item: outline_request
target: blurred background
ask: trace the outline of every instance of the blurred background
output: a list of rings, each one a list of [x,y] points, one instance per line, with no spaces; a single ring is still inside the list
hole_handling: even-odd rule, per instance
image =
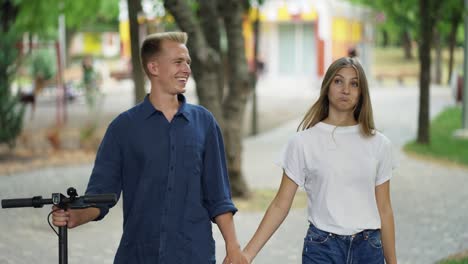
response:
[[[317,97],[326,69],[334,60],[344,56],[357,57],[364,67],[370,86],[377,128],[389,137],[395,145],[395,155],[400,163],[392,189],[397,227],[397,249],[401,263],[468,263],[468,193],[463,186],[468,178],[468,114],[467,85],[463,80],[467,72],[467,1],[457,0],[438,1],[434,0],[245,0],[94,0],[0,0],[0,199],[19,198],[65,191],[68,186],[78,186],[83,194],[100,141],[109,123],[118,114],[140,102],[150,89],[140,64],[139,46],[147,34],[166,31],[185,31],[189,34],[188,46],[192,60],[192,74],[186,94],[189,102],[206,106],[215,116],[223,130],[232,191],[240,211],[236,222],[242,244],[250,238],[279,185],[281,169],[273,165],[284,145],[293,134],[302,117]],[[0,263],[52,263],[56,260],[55,238],[46,223],[47,209],[2,209],[0,213]],[[90,227],[80,227],[70,244],[73,263],[111,263],[120,238],[121,212],[115,208],[107,219]],[[259,256],[257,263],[300,263],[302,239],[306,229],[305,194],[301,191],[297,196],[291,215]],[[224,255],[222,239],[214,227],[219,261]],[[87,240],[96,238],[92,247]],[[45,255],[40,248],[45,246],[48,251]]]

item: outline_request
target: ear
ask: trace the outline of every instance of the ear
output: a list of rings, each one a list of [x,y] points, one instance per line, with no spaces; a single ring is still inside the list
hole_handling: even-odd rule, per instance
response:
[[[149,61],[146,66],[148,70],[149,73],[154,76],[158,76],[159,74],[159,65],[157,61],[153,60],[151,61]]]

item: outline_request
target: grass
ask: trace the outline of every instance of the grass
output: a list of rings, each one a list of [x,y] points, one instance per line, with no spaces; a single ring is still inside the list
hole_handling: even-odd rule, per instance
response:
[[[440,264],[468,264],[468,257],[464,257],[466,258],[451,260],[445,260],[438,263]]]
[[[450,256],[443,260],[437,263],[440,264],[468,264],[468,250],[465,251],[451,256]]]
[[[468,140],[455,138],[453,136],[454,131],[461,128],[461,107],[449,107],[442,112],[431,122],[430,129],[430,144],[426,145],[418,144],[414,141],[408,143],[404,146],[404,150],[410,154],[414,154],[420,157],[426,157],[448,163],[452,163],[464,166],[468,166]]]
[[[275,197],[277,190],[273,189],[258,189],[256,190],[252,190],[251,196],[247,199],[234,199],[234,202],[239,211],[260,212],[265,212],[273,198]],[[305,191],[297,191],[294,201],[291,208],[305,208],[307,204],[307,197]]]

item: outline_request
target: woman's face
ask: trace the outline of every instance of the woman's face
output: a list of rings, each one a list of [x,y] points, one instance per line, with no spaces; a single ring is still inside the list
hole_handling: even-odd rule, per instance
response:
[[[330,84],[328,95],[330,111],[347,112],[353,112],[356,105],[359,101],[361,90],[359,86],[358,76],[355,69],[351,67],[346,67],[339,70],[333,78]]]

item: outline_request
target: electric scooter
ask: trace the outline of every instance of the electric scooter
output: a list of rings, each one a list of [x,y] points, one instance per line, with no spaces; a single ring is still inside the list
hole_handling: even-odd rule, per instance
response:
[[[66,190],[68,197],[60,193],[53,193],[51,198],[47,198],[43,199],[42,196],[35,196],[31,198],[7,199],[3,199],[1,202],[2,208],[12,208],[27,207],[42,208],[43,205],[52,204],[61,209],[82,209],[92,207],[96,207],[100,205],[106,205],[113,206],[117,201],[116,194],[110,194],[90,195],[78,196],[76,189],[71,187]],[[67,226],[59,227],[58,234],[49,222],[49,224],[54,231],[58,235],[59,249],[59,264],[68,264],[68,253],[67,230]],[[51,215],[52,211],[47,218]]]

